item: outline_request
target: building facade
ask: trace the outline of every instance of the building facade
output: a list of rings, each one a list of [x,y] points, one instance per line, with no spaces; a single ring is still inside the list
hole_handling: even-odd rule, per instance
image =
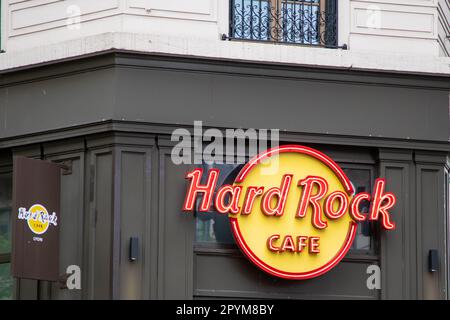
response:
[[[73,0],[1,0],[0,109],[0,297],[19,299],[191,299],[214,298],[380,299],[449,299],[449,182],[450,2],[441,0],[334,1],[330,0],[293,1],[275,0],[107,0],[95,1]],[[186,189],[185,173],[197,165],[178,165],[171,160],[172,132],[179,127],[193,131],[194,121],[202,121],[205,128],[280,129],[280,144],[309,145],[331,157],[343,168],[357,190],[370,192],[376,177],[386,178],[388,189],[397,195],[397,203],[392,213],[397,225],[395,232],[384,232],[376,223],[361,223],[354,244],[340,265],[321,277],[303,281],[276,279],[253,266],[237,248],[227,223],[216,213],[190,215],[181,211]],[[61,204],[60,267],[62,276],[70,265],[81,266],[81,290],[68,290],[63,284],[9,277],[13,156],[19,155],[66,164],[67,168],[61,176]],[[367,287],[368,268],[373,265],[381,267],[381,289]],[[213,164],[222,169],[221,184],[234,176],[236,165]],[[129,261],[129,238],[139,238],[138,260]],[[438,250],[438,271],[430,271],[429,250]]]

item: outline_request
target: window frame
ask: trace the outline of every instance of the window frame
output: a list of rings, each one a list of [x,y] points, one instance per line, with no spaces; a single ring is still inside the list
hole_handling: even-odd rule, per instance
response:
[[[1,0],[0,1],[0,53],[2,53],[4,52],[4,48],[5,28],[4,29],[5,23],[4,12],[6,12],[5,8],[3,8],[3,4],[4,5],[6,6],[6,2]]]
[[[338,43],[338,1],[332,3],[327,0],[319,0],[316,2],[309,2],[306,0],[229,0],[229,36],[223,39],[246,41],[269,42],[292,45],[315,46],[327,48],[339,48]],[[302,5],[302,11],[306,6],[318,14],[315,22],[316,26],[314,29],[317,34],[317,42],[309,40],[309,42],[304,40],[298,41],[295,40],[291,41],[285,39],[284,28],[284,23],[288,17],[285,16],[284,5]],[[265,18],[269,21],[263,23],[267,29],[267,37],[253,38],[253,26],[244,27],[246,14],[244,7],[245,1],[253,1],[261,6],[262,2],[266,2],[269,7],[267,17],[261,14],[261,8],[259,15],[260,22]],[[236,6],[241,1],[242,8],[239,15],[241,20],[236,21]],[[253,10],[249,10],[250,21],[253,21]],[[250,37],[246,37],[246,28],[250,28]],[[334,38],[329,39],[329,32],[333,30],[330,34],[334,34]],[[242,25],[239,37],[239,27],[236,25]],[[302,19],[303,23],[307,23],[308,19]],[[306,24],[307,27],[311,28],[311,25]],[[297,22],[296,20],[290,23]],[[318,8],[313,10],[311,8]]]
[[[376,223],[374,228],[370,229],[374,232],[371,236],[373,244],[369,250],[360,249],[356,249],[350,248],[348,256],[366,256],[372,259],[379,260],[380,256],[380,251],[381,245],[380,240],[381,233],[380,224]],[[375,180],[375,176],[377,173],[377,169],[375,164],[371,164],[351,162],[342,162],[336,161],[343,170],[347,169],[366,170],[370,170],[370,180],[369,184],[372,188],[374,184]],[[374,190],[370,189],[371,193]]]
[[[0,0],[0,54],[6,52],[7,42],[8,31],[9,19],[8,12],[8,8],[9,2]]]

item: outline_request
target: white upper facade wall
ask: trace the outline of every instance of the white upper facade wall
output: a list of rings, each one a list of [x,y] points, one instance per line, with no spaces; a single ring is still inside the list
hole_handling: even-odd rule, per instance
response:
[[[0,55],[0,68],[4,69],[89,53],[93,50],[107,50],[108,46],[140,51],[201,56],[212,58],[238,59],[280,63],[309,64],[342,67],[355,66],[362,69],[392,70],[410,72],[449,73],[450,69],[448,57],[450,53],[450,0],[338,0],[338,42],[340,46],[347,45],[348,50],[338,49],[312,48],[305,46],[250,42],[237,40],[225,41],[220,38],[222,34],[229,35],[230,3],[226,0],[1,0],[1,48],[7,52]],[[103,43],[93,44],[94,39]]]

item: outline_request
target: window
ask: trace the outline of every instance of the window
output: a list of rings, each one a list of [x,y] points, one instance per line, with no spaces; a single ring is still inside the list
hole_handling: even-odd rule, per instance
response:
[[[353,184],[356,193],[365,192],[371,193],[373,181],[373,169],[369,166],[366,167],[362,166],[342,165],[343,170]],[[376,251],[375,236],[377,232],[376,227],[376,223],[369,221],[359,222],[356,237],[352,245],[351,250],[355,250],[374,253]],[[361,203],[359,210],[363,213],[369,213],[369,203],[365,201]]]
[[[230,37],[237,39],[266,41],[270,41],[331,47],[337,47],[337,25],[336,21],[337,9],[337,0],[308,0],[304,1],[296,0],[231,0],[230,29]]]
[[[12,188],[12,172],[0,172],[0,299],[12,299],[13,280],[10,273],[11,251],[11,210]]]
[[[199,213],[196,217],[196,242],[211,243],[234,244],[234,239],[231,230],[228,215],[220,214],[214,211],[203,213]],[[209,169],[214,168],[220,169],[220,174],[217,185],[216,190],[223,184],[232,184],[236,175],[242,166],[241,165],[225,164],[216,164],[212,166],[203,165],[204,172],[208,172]],[[206,180],[206,175],[203,175],[202,179]],[[206,181],[202,181],[203,185]]]

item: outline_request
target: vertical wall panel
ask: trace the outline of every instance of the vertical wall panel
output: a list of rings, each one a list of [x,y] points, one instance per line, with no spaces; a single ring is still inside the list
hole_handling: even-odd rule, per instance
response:
[[[416,154],[417,167],[416,171],[417,177],[417,195],[418,221],[418,227],[420,230],[421,236],[418,248],[419,259],[418,263],[419,273],[419,284],[420,298],[427,299],[446,299],[446,273],[447,259],[445,247],[446,237],[446,212],[445,201],[446,197],[445,190],[445,172],[444,170],[445,156]],[[439,271],[435,272],[429,272],[428,256],[431,249],[438,249],[439,257]]]
[[[46,159],[59,163],[66,163],[69,167],[69,174],[61,174],[61,191],[60,234],[60,273],[61,277],[65,274],[68,266],[73,265],[79,266],[81,270],[81,281],[86,274],[83,265],[84,203],[84,167],[85,162],[84,151],[78,152],[66,152],[72,148],[84,149],[82,140],[74,145],[67,142],[64,146],[51,145],[45,146]],[[60,283],[53,283],[50,295],[52,299],[81,299],[83,287],[79,290],[75,290],[61,289]]]
[[[140,299],[145,297],[145,293],[149,284],[146,269],[148,259],[146,237],[149,219],[149,204],[147,200],[151,197],[151,189],[149,188],[150,178],[150,172],[149,168],[150,164],[147,153],[134,151],[119,151],[120,165],[120,275],[120,299]],[[130,237],[137,237],[139,242],[137,247],[139,247],[137,261],[129,261],[130,243]]]
[[[95,231],[94,250],[95,254],[94,279],[94,298],[110,298],[110,282],[111,236],[111,198],[112,194],[111,190],[112,186],[112,155],[108,153],[97,155],[95,163],[96,165],[96,180],[95,192],[96,196],[95,221]]]
[[[186,191],[185,174],[188,168],[184,165],[176,165],[171,161],[170,152],[171,148],[160,148],[160,186],[159,209],[159,240],[158,289],[158,297],[165,299],[192,299],[193,295],[193,243],[195,234],[194,217],[191,213],[186,213],[181,211],[181,207]]]
[[[121,155],[121,201],[120,209],[121,213],[120,219],[121,231],[121,239],[120,250],[121,254],[120,279],[120,298],[135,299],[140,298],[142,293],[143,259],[142,241],[145,230],[145,195],[146,191],[145,184],[146,177],[145,172],[146,161],[145,154],[127,152],[123,152]],[[130,237],[137,237],[139,240],[138,260],[134,262],[128,261],[129,249],[129,243]]]
[[[411,204],[411,191],[413,183],[411,176],[412,156],[412,151],[406,151],[380,150],[380,176],[386,178],[386,192],[393,192],[397,198],[397,204],[390,210],[391,216],[396,225],[395,230],[388,231],[382,228],[381,233],[381,260],[382,282],[382,299],[413,299],[415,296],[415,283],[414,278],[415,272],[415,235],[412,231],[415,221],[415,212],[414,208]]]
[[[435,170],[428,170],[422,167],[419,174],[421,185],[426,187],[422,188],[420,196],[421,225],[424,231],[434,229],[438,222],[437,213],[440,211],[438,206],[439,206],[438,194],[439,190],[437,185],[435,182],[437,177],[436,176],[439,172]],[[425,299],[439,299],[439,288],[438,278],[435,274],[428,272],[428,250],[437,248],[439,241],[438,236],[438,232],[430,233],[422,239],[422,263],[423,277],[423,294]]]
[[[89,251],[89,262],[88,273],[89,281],[88,285],[89,293],[88,297],[92,299],[108,299],[112,297],[111,286],[112,232],[112,201],[113,171],[113,156],[111,150],[96,150],[91,152],[88,171],[89,179],[89,199],[90,211],[88,224],[89,238],[86,243]]]
[[[83,234],[83,215],[84,211],[83,204],[83,185],[84,163],[84,159],[81,155],[80,157],[72,160],[72,173],[69,175],[63,175],[61,179],[61,217],[62,221],[60,233],[60,246],[65,249],[60,252],[60,275],[65,274],[68,266],[73,265],[78,265],[81,269],[81,276],[84,277],[82,266],[83,244],[82,240]],[[78,290],[58,290],[56,294],[55,298],[72,299],[81,299],[81,292]]]
[[[449,285],[450,287],[450,262],[449,264],[450,256],[450,211],[449,205],[450,201],[450,188],[449,190],[450,185],[449,164],[447,160],[445,171],[444,184],[445,182],[445,226],[444,230],[446,243],[445,244],[445,270],[447,277],[445,284],[447,292],[446,293],[446,299],[450,301]]]

